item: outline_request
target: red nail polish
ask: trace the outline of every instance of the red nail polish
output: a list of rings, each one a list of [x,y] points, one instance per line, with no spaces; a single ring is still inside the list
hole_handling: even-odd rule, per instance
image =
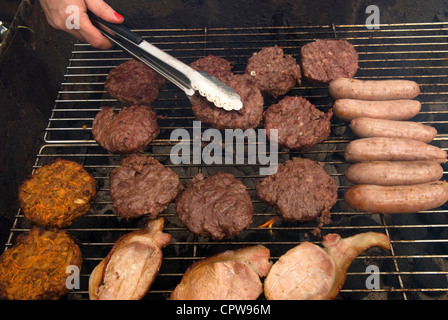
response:
[[[115,17],[119,20],[123,19],[123,16],[116,12],[114,12]]]

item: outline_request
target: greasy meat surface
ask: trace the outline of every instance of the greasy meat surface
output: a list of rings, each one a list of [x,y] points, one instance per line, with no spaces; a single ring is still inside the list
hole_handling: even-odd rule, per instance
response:
[[[62,228],[67,227],[77,220],[87,212],[93,202],[96,195],[96,180],[84,169],[82,165],[72,161],[57,158],[53,162],[39,168],[20,186],[18,195],[21,208],[27,220],[34,225]]]
[[[243,106],[240,110],[227,111],[214,105],[198,94],[194,95],[191,100],[192,108],[196,118],[201,121],[209,124],[218,129],[243,129],[256,128],[262,119],[264,99],[261,92],[253,81],[250,76],[243,74],[239,75],[235,75],[225,82],[227,85],[234,89],[236,93],[240,96]]]
[[[288,251],[283,255],[279,259],[272,267],[264,282],[264,291],[265,295],[268,300],[327,300],[335,298],[344,284],[347,275],[347,271],[354,259],[363,252],[371,247],[378,246],[386,250],[390,250],[390,239],[385,235],[380,233],[369,232],[342,239],[338,234],[329,234],[325,236],[322,243],[324,248],[310,242],[304,242]]]
[[[17,239],[14,245],[0,256],[0,298],[14,300],[43,300],[58,299],[67,294],[69,290],[66,285],[66,281],[70,274],[65,272],[68,266],[77,266],[80,270],[82,262],[82,257],[80,249],[75,240],[66,230],[45,230],[34,226],[29,232],[22,233]]]
[[[120,166],[116,168],[111,172],[110,179],[110,191],[114,207],[119,215],[127,219],[131,218],[135,218],[148,213],[154,219],[158,214],[167,208],[170,203],[175,199],[182,188],[179,177],[176,173],[150,156],[133,154],[128,157],[123,159]]]
[[[111,70],[108,75],[105,82],[105,87],[109,94],[121,102],[129,104],[149,104],[157,98],[159,94],[159,88],[164,85],[166,81],[163,77],[141,62],[134,59],[130,59]]]
[[[345,40],[323,39],[318,39],[303,46],[301,50],[301,62],[303,73],[305,78],[313,82],[326,83],[338,78],[353,78],[358,70],[358,53],[352,44]]]
[[[94,119],[92,127],[92,133],[94,138],[102,147],[110,152],[122,154],[141,151],[154,139],[159,135],[160,129],[157,120],[157,115],[152,107],[143,105],[136,105],[129,107],[123,107],[117,114],[110,107],[103,107]]]
[[[188,268],[181,281],[176,287],[171,296],[170,300],[256,300],[263,291],[263,287],[260,278],[266,277],[271,267],[270,256],[270,250],[263,246],[259,245],[221,253],[197,262]]]
[[[211,75],[224,82],[230,79],[233,75],[232,71],[233,67],[231,62],[227,60],[217,56],[209,55],[197,60],[190,64],[191,67],[196,70],[205,72]]]
[[[254,53],[249,59],[245,72],[253,78],[262,92],[265,92],[275,97],[285,94],[296,85],[300,85],[301,79],[301,69],[295,58],[289,55],[285,55],[282,48],[276,45],[277,46],[263,48],[258,52]]]
[[[278,166],[277,173],[258,180],[256,186],[256,192],[258,197],[267,203],[276,207],[280,216],[286,221],[290,222],[297,221],[309,221],[321,217],[325,220],[329,220],[330,210],[337,201],[337,187],[335,182],[332,177],[327,174],[321,164],[306,158],[294,158]]]
[[[91,274],[89,280],[89,295],[91,300],[138,300],[144,297],[150,288],[161,266],[163,257],[162,249],[170,244],[171,240],[171,236],[167,233],[163,233],[164,220],[160,218],[155,220],[151,220],[142,230],[133,231],[121,237],[115,244],[105,259],[102,260],[95,268]]]
[[[194,234],[204,237],[210,237],[216,240],[220,240],[226,237],[230,237],[235,236],[250,225],[252,221],[253,211],[253,204],[244,184],[229,173],[224,173],[220,172],[215,175],[205,178],[202,173],[197,175],[188,183],[187,187],[181,194],[176,201],[176,210],[179,217],[183,224]]]
[[[277,140],[279,145],[292,149],[302,149],[309,148],[327,139],[330,133],[330,120],[333,114],[332,109],[325,113],[319,110],[305,98],[294,96],[289,96],[284,98],[276,104],[270,106],[264,113],[264,125],[267,135],[271,140],[271,129],[277,129],[278,138]]]

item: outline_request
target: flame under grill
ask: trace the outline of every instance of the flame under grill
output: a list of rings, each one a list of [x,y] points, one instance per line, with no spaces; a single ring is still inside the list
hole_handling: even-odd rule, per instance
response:
[[[303,45],[318,38],[339,38],[348,40],[356,47],[360,58],[360,69],[356,77],[362,79],[410,79],[419,83],[422,92],[417,99],[422,102],[422,112],[412,120],[435,126],[439,133],[433,144],[443,149],[448,150],[448,23],[443,23],[381,25],[379,30],[368,30],[364,25],[339,25],[300,27],[226,28],[134,30],[150,42],[188,64],[210,53],[233,61],[236,74],[243,72],[249,56],[264,47],[278,45],[284,48],[285,52],[299,59],[300,49]],[[321,233],[338,233],[344,237],[367,231],[385,232],[392,239],[392,251],[371,249],[356,259],[350,268],[347,280],[339,296],[343,299],[448,299],[448,206],[420,213],[397,215],[370,214],[354,211],[343,202],[343,193],[351,185],[344,179],[344,171],[348,166],[343,157],[345,147],[354,137],[344,123],[333,117],[331,135],[327,141],[303,152],[293,152],[286,149],[279,150],[279,163],[296,156],[325,162],[325,169],[338,183],[338,201],[332,210],[332,224],[324,226]],[[80,162],[97,179],[98,196],[89,213],[72,225],[69,230],[78,240],[82,250],[84,261],[81,273],[81,289],[70,292],[67,299],[88,299],[88,279],[92,270],[107,254],[119,236],[139,228],[144,224],[145,218],[127,221],[114,214],[109,191],[109,174],[120,162],[120,156],[107,153],[92,140],[91,127],[93,119],[102,106],[121,107],[104,89],[104,81],[110,69],[130,58],[120,50],[97,50],[87,45],[76,43],[45,134],[45,143],[36,156],[35,169],[58,157]],[[194,236],[185,228],[176,216],[173,203],[161,216],[165,218],[165,231],[173,236],[172,244],[164,250],[164,260],[158,276],[146,299],[167,299],[185,271],[193,262],[216,253],[249,245],[261,244],[270,248],[273,262],[289,249],[304,241],[321,241],[310,234],[317,223],[285,223],[278,219],[269,229],[259,227],[277,216],[274,209],[255,199],[255,188],[260,164],[226,165],[171,165],[169,156],[173,143],[170,139],[171,130],[178,128],[192,129],[194,117],[188,98],[171,83],[162,88],[158,100],[152,104],[158,114],[164,117],[159,120],[161,135],[144,150],[179,174],[184,184],[201,171],[208,175],[221,171],[230,172],[243,181],[253,198],[255,212],[253,225],[236,237],[218,242]],[[304,81],[301,86],[290,91],[288,95],[299,95],[308,99],[322,111],[327,111],[333,104],[326,85],[315,85]],[[19,233],[29,230],[30,226],[19,209],[6,248],[10,247]],[[379,289],[366,288],[366,267],[373,264],[379,266],[381,282]],[[265,108],[275,101],[266,97]]]

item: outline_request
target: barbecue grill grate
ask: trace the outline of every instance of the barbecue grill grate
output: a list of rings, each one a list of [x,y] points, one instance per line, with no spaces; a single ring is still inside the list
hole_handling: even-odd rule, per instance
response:
[[[360,69],[356,77],[362,79],[385,79],[400,78],[414,80],[420,84],[422,92],[418,98],[422,103],[422,111],[414,120],[435,126],[440,131],[433,144],[447,150],[448,130],[448,23],[381,25],[379,30],[368,30],[364,25],[341,25],[298,27],[230,28],[167,29],[134,30],[148,41],[187,63],[209,54],[218,55],[233,62],[235,72],[242,73],[249,56],[264,47],[276,44],[284,48],[286,53],[298,58],[301,46],[318,38],[343,38],[355,45],[360,57]],[[344,204],[343,194],[350,184],[343,178],[346,165],[343,156],[345,145],[354,138],[343,122],[332,118],[332,134],[324,143],[302,152],[291,152],[286,149],[279,150],[279,162],[298,156],[325,162],[325,169],[338,183],[338,201],[332,211],[333,223],[322,228],[322,234],[334,232],[346,237],[362,232],[373,231],[386,233],[392,239],[392,251],[371,249],[356,259],[350,268],[347,280],[339,296],[343,299],[446,299],[448,291],[448,206],[416,214],[396,215],[368,214],[355,211]],[[97,50],[87,45],[76,43],[45,133],[45,143],[37,155],[34,170],[58,156],[82,163],[96,178],[98,185],[98,196],[89,213],[72,225],[68,230],[79,240],[84,260],[81,272],[81,289],[70,292],[67,299],[88,299],[88,279],[92,270],[107,254],[119,236],[142,227],[146,218],[127,221],[118,217],[113,211],[109,190],[108,174],[120,163],[120,156],[107,153],[95,143],[91,135],[92,120],[102,106],[120,107],[119,103],[104,91],[104,81],[110,69],[130,58],[120,50]],[[287,224],[279,220],[270,228],[258,227],[276,216],[273,209],[255,199],[254,194],[259,165],[172,165],[169,161],[169,153],[173,144],[170,140],[170,132],[176,128],[192,129],[193,114],[187,97],[171,83],[162,88],[158,100],[152,104],[158,114],[164,116],[160,120],[161,134],[145,151],[178,173],[184,184],[200,171],[210,175],[220,170],[232,173],[247,186],[254,202],[255,216],[252,226],[235,238],[217,242],[194,236],[185,229],[176,216],[173,203],[161,216],[165,218],[165,231],[173,236],[172,244],[164,250],[165,258],[158,276],[147,296],[148,299],[166,299],[180,280],[187,267],[197,260],[228,249],[234,249],[247,245],[263,244],[270,249],[273,261],[288,250],[303,241],[321,242],[310,233],[316,226],[316,222]],[[288,95],[300,95],[308,99],[320,109],[326,111],[333,106],[326,85],[315,85],[304,81],[302,86],[294,88]],[[366,266],[376,264],[380,269],[381,285],[379,289],[366,289]],[[31,228],[19,209],[6,248],[10,247],[17,235]],[[266,97],[265,108],[274,101]]]

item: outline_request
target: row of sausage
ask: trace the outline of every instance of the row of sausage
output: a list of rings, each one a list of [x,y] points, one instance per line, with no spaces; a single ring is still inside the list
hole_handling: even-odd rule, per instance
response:
[[[335,99],[334,114],[344,121],[348,122],[352,132],[359,138],[350,142],[345,149],[345,160],[351,164],[345,172],[346,179],[353,184],[344,194],[344,200],[352,208],[366,212],[389,213],[412,213],[440,207],[448,201],[448,182],[441,180],[443,173],[442,164],[446,162],[447,154],[444,150],[431,144],[438,134],[434,127],[409,120],[421,113],[421,103],[415,99],[420,93],[420,87],[416,82],[408,80],[362,80],[341,78],[331,82],[329,86],[330,95]]]

